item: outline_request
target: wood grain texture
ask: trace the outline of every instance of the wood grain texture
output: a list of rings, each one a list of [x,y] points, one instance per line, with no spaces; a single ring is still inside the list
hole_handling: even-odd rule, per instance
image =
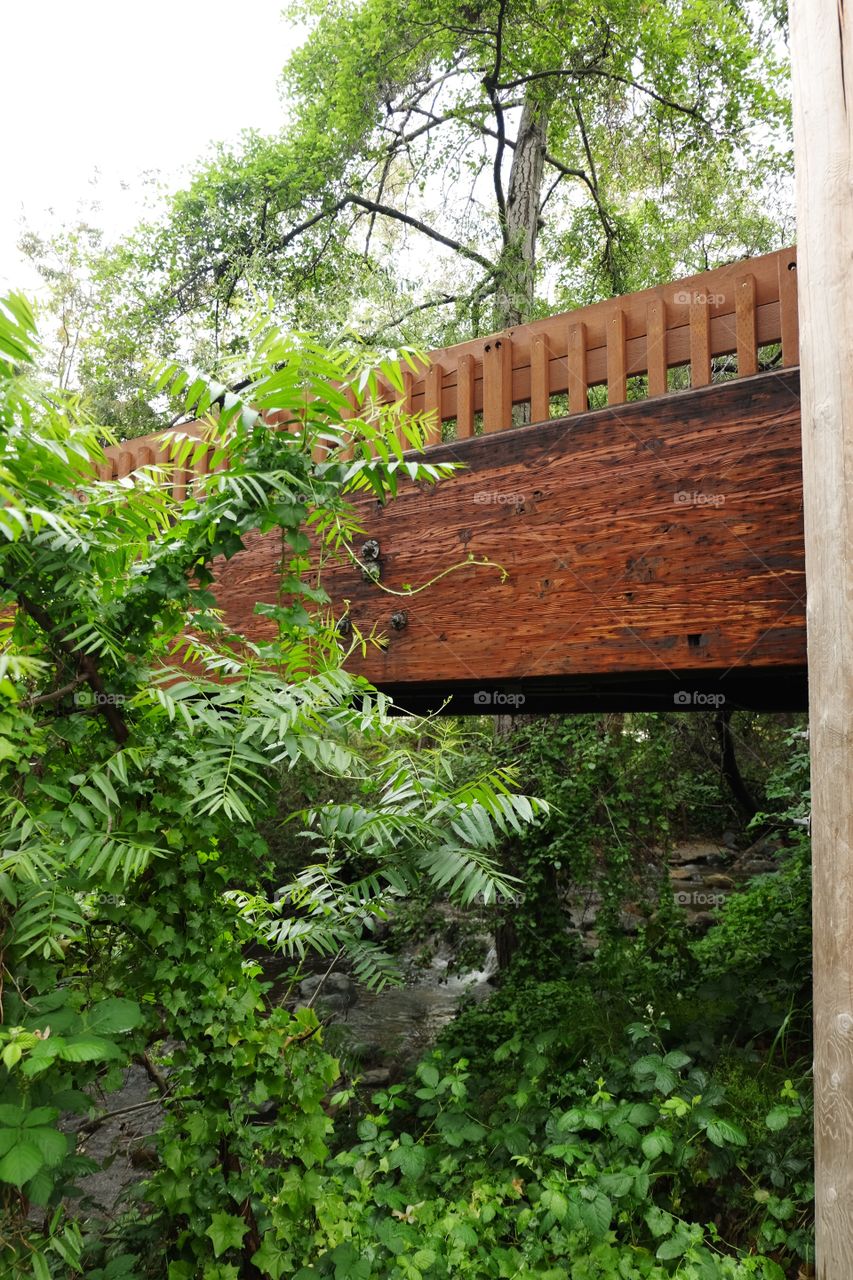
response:
[[[808,658],[809,664],[814,946],[816,1276],[821,1280],[849,1280],[853,1273],[853,383],[849,374],[853,357],[853,223],[850,95],[853,84],[853,8],[836,0],[795,0],[790,9],[797,205],[802,427],[806,571],[809,595]]]
[[[484,345],[482,361],[483,375],[483,430],[488,434],[508,429],[512,422],[513,387],[512,382],[512,341],[508,334],[500,334]]]
[[[662,299],[656,298],[647,304],[647,353],[648,393],[651,398],[665,394],[667,390],[666,329],[666,304]]]
[[[472,437],[474,433],[474,363],[473,356],[467,354],[460,357],[457,368],[458,384],[456,434],[459,439],[466,439]]]
[[[571,414],[584,413],[588,408],[588,383],[586,353],[586,329],[583,321],[569,325],[568,330],[567,385],[569,410]],[[551,378],[551,390],[556,390],[559,384],[557,378]]]
[[[367,499],[359,507],[366,534],[380,543],[383,584],[395,589],[425,584],[451,565],[463,566],[404,603],[410,619],[404,631],[392,631],[389,618],[401,602],[362,580],[349,564],[325,568],[323,580],[339,613],[349,599],[352,620],[365,635],[375,627],[388,637],[388,646],[353,664],[379,686],[394,691],[515,688],[543,689],[603,678],[624,689],[623,701],[644,688],[657,687],[670,708],[678,690],[743,688],[746,675],[778,669],[780,683],[805,669],[805,630],[797,371],[785,371],[504,432],[429,450],[428,459],[464,461],[468,469],[433,489],[408,486],[387,508]],[[261,539],[220,569],[217,594],[230,622],[254,637],[264,634],[264,622],[252,616],[254,602],[275,599],[278,539]],[[470,555],[505,566],[505,582],[497,568],[465,563]],[[791,692],[787,705],[801,705],[802,686]]]
[[[607,324],[607,396],[609,405],[617,405],[623,403],[627,398],[626,321],[625,313],[618,302],[613,307]]]
[[[706,299],[697,299],[690,303],[690,352],[691,386],[697,388],[709,385],[711,381],[711,345],[709,308]]]
[[[798,311],[797,264],[796,249],[787,254],[779,256],[778,263],[780,307],[780,336],[782,348],[783,364],[788,367],[798,366],[800,362],[799,345]]]
[[[547,421],[550,417],[549,388],[550,354],[548,335],[543,333],[534,336],[531,343],[531,400],[530,421],[534,423]]]
[[[756,292],[755,279],[750,273],[738,280],[736,296],[736,323],[738,376],[751,376],[757,372],[757,334],[755,309],[756,305]]]

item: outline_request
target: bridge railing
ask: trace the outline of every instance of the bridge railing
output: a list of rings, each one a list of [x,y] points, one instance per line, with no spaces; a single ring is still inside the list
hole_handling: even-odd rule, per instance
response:
[[[727,376],[747,376],[759,370],[759,349],[780,343],[782,367],[799,364],[795,247],[740,262],[664,285],[605,301],[432,352],[427,366],[418,375],[407,374],[407,409],[434,414],[437,422],[455,421],[457,439],[469,438],[481,423],[486,434],[514,426],[513,406],[530,405],[524,420],[534,423],[636,398],[665,394],[669,389],[710,385],[714,357],[729,357]],[[590,402],[590,391],[606,387],[606,398],[600,395]],[[678,369],[689,371],[675,378],[669,372]]]
[[[435,424],[429,442],[436,443],[442,438],[442,423],[453,423],[455,439],[507,429],[521,421],[532,423],[670,391],[709,385],[716,377],[712,361],[727,356],[723,377],[746,377],[759,371],[761,349],[778,346],[776,367],[796,366],[799,362],[795,247],[732,264],[674,282],[546,318],[429,353],[421,369],[403,372],[406,410],[433,416]],[[108,448],[102,478],[122,477],[142,465],[168,462],[170,454],[156,434]],[[179,497],[190,479],[187,472],[177,472],[173,483]],[[397,400],[400,393],[380,384],[381,398]],[[183,424],[179,430],[200,435],[198,424]],[[193,470],[202,472],[207,466],[204,457]]]

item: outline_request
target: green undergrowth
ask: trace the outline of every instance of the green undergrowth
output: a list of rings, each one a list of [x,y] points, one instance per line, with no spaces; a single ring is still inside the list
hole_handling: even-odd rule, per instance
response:
[[[344,1077],[321,1108],[317,1090],[303,1099],[316,1119],[311,1149],[274,1158],[257,1138],[276,1188],[268,1204],[275,1230],[258,1256],[262,1275],[293,1280],[451,1280],[460,1277],[554,1280],[792,1280],[813,1257],[809,1053],[805,1022],[788,1016],[807,957],[793,924],[809,906],[803,850],[794,851],[780,871],[759,879],[723,911],[720,924],[698,943],[675,928],[654,943],[641,936],[550,981],[529,978],[523,965],[509,973],[489,1001],[463,1010],[406,1079],[369,1094]],[[235,1252],[244,1235],[237,1210],[214,1215],[213,1255],[205,1262],[140,1263],[128,1275],[233,1280],[247,1274]],[[740,953],[728,951],[735,922],[757,912],[768,899],[787,903],[787,924],[773,917],[768,928],[787,927],[791,943],[787,983],[770,965],[756,969],[754,938]],[[715,987],[716,966],[729,954],[726,981],[751,973],[752,1025]],[[121,1232],[124,1249],[136,1230],[154,1238],[168,1220],[149,1219]],[[199,1148],[186,1134],[182,1168],[191,1169]],[[634,993],[638,952],[645,954],[642,1000]],[[201,1221],[205,1212],[195,1195],[185,1203]],[[178,1153],[167,1145],[163,1157],[173,1170]],[[172,1258],[180,1256],[182,1237],[171,1235]],[[153,1179],[162,1194],[169,1171]],[[97,1280],[113,1278],[103,1265]]]

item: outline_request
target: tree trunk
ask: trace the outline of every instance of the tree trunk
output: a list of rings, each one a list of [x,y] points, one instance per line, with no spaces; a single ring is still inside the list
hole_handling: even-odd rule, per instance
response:
[[[532,314],[535,286],[535,258],[539,228],[547,126],[547,107],[527,97],[522,112],[509,178],[506,201],[506,224],[507,242],[500,259],[493,325],[498,331],[526,322]],[[518,946],[518,938],[512,917],[513,909],[506,906],[496,927],[495,939],[499,970],[507,968]],[[518,716],[502,715],[494,718],[495,737],[505,738],[527,718]],[[519,413],[518,423],[529,420],[529,414]],[[526,406],[517,406],[515,411],[524,410]]]
[[[525,322],[531,315],[534,296],[536,248],[539,228],[547,126],[547,107],[528,98],[523,107],[509,178],[506,201],[506,227],[507,243],[501,254],[494,318],[496,329],[505,329]]]

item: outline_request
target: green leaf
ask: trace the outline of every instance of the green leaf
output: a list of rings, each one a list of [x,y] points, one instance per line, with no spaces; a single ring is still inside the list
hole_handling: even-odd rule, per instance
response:
[[[287,1255],[275,1242],[274,1233],[268,1232],[261,1246],[252,1256],[252,1262],[263,1274],[273,1280],[280,1280],[289,1266]]]
[[[66,1038],[60,1048],[58,1057],[70,1062],[103,1061],[122,1056],[119,1051],[109,1040],[94,1036],[78,1036],[71,1038]]]
[[[417,1179],[421,1177],[426,1166],[427,1152],[422,1145],[401,1146],[397,1153],[400,1170],[408,1178]]]
[[[647,1159],[652,1160],[656,1159],[664,1152],[670,1153],[672,1149],[672,1140],[665,1131],[658,1129],[647,1135],[642,1140],[642,1150]]]
[[[35,1144],[25,1141],[16,1143],[0,1162],[0,1180],[20,1187],[37,1173],[45,1165],[45,1160],[39,1148]]]
[[[597,1193],[590,1199],[583,1199],[580,1203],[579,1208],[581,1220],[589,1232],[593,1235],[600,1238],[604,1237],[609,1229],[613,1212],[610,1199],[602,1193]]]
[[[783,1129],[788,1125],[790,1117],[787,1108],[781,1106],[777,1106],[772,1109],[766,1117],[765,1121],[766,1127],[773,1131],[779,1131]]]
[[[56,1184],[56,1177],[46,1168],[41,1168],[25,1185],[24,1192],[28,1200],[34,1205],[41,1207],[47,1206]]]
[[[631,1069],[634,1074],[639,1075],[654,1075],[660,1068],[663,1062],[659,1054],[651,1054],[643,1057],[635,1061],[632,1065]]]
[[[562,1221],[566,1216],[568,1212],[568,1202],[565,1195],[558,1190],[547,1188],[542,1191],[541,1198],[541,1202],[544,1208],[553,1214],[558,1221]]]
[[[653,1204],[646,1212],[644,1216],[650,1231],[654,1237],[658,1238],[671,1232],[674,1221],[673,1215]]]
[[[51,1107],[38,1107],[26,1113],[24,1124],[27,1128],[40,1126],[48,1124],[54,1124],[59,1117],[60,1112],[57,1108]]]
[[[33,1252],[30,1256],[30,1265],[32,1269],[34,1280],[51,1280],[51,1275],[49,1266],[43,1255],[38,1252]]]
[[[623,1196],[633,1189],[634,1183],[634,1174],[622,1171],[616,1171],[611,1173],[603,1174],[599,1177],[599,1184],[605,1193],[616,1198]]]
[[[747,1145],[747,1138],[741,1129],[729,1122],[719,1118],[707,1124],[706,1132],[709,1140],[717,1146],[722,1147],[729,1145],[743,1146]]]
[[[69,1138],[55,1129],[43,1127],[41,1128],[28,1128],[24,1131],[26,1135],[26,1141],[36,1146],[48,1167],[52,1167],[60,1163],[67,1153],[69,1148]]]
[[[689,1234],[680,1232],[674,1236],[663,1241],[656,1251],[656,1257],[662,1260],[672,1259],[682,1256],[690,1245],[691,1241]]]
[[[215,1255],[218,1257],[228,1249],[240,1247],[244,1237],[248,1230],[248,1224],[242,1219],[226,1213],[217,1213],[212,1216],[211,1224],[204,1233],[212,1239]]]
[[[85,1011],[84,1020],[87,1029],[103,1036],[119,1034],[133,1029],[140,1025],[142,1018],[141,1009],[136,1002],[121,998],[109,998]]]
[[[616,1124],[613,1128],[614,1135],[627,1147],[635,1147],[639,1145],[641,1140],[640,1132],[631,1124],[624,1120],[623,1122]]]
[[[638,1126],[645,1126],[655,1123],[658,1117],[656,1109],[648,1103],[638,1103],[631,1106],[627,1114],[627,1119],[631,1125]]]

